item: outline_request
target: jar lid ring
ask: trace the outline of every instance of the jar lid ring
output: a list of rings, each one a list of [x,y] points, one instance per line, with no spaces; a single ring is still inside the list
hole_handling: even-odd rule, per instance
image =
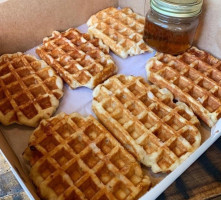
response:
[[[203,1],[204,0],[151,0],[150,5],[152,9],[161,14],[168,16],[175,17],[179,17],[184,18],[198,16],[201,12]]]

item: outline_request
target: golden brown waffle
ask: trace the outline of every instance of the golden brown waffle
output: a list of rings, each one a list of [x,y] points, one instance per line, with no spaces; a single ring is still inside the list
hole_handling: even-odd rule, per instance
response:
[[[110,78],[102,84],[98,85],[93,92],[94,99],[92,105],[93,110],[99,119],[107,128],[122,144],[129,151],[141,162],[145,165],[151,167],[153,172],[165,172],[172,171],[196,149],[200,145],[201,135],[196,127],[200,123],[191,110],[182,102],[173,103],[173,95],[166,89],[160,89],[156,86],[147,84],[142,77],[138,77],[119,75],[117,75]]]
[[[151,183],[149,177],[143,174],[141,167],[131,154],[127,152],[107,130],[95,119],[91,116],[85,118],[76,113],[68,115],[64,113],[60,114],[50,119],[42,121],[39,127],[33,133],[30,138],[29,145],[24,154],[24,158],[30,161],[31,167],[30,176],[36,186],[42,198],[49,200],[61,199],[66,200],[78,199],[87,200],[129,200],[136,199],[149,189]]]
[[[143,40],[143,36],[145,20],[144,17],[137,14],[133,12],[130,8],[126,8],[119,10],[115,8],[111,7],[101,11],[94,15],[88,20],[87,24],[89,27],[88,32],[93,34],[96,37],[102,39],[104,43],[110,47],[112,51],[123,58],[125,58],[129,55],[131,56],[143,53],[147,51],[152,51],[150,47],[147,46]]]
[[[215,58],[209,54],[194,47],[188,50],[188,51],[177,57],[166,54],[159,53],[147,63],[146,70],[147,70],[148,78],[150,81],[162,88],[167,88],[173,93],[176,98],[185,103],[189,105],[198,116],[210,127],[214,126],[216,122],[221,116],[221,61]]]
[[[49,118],[55,111],[59,104],[59,100],[63,95],[63,83],[61,79],[56,74],[53,69],[49,66],[42,60],[38,60],[34,57],[30,55],[26,55],[19,52],[20,53],[2,55],[0,58],[0,122],[5,125],[16,123],[36,127],[41,119]]]
[[[115,64],[108,53],[109,49],[101,40],[93,38],[93,36],[88,34],[82,34],[77,30],[73,28],[61,33],[57,31],[53,32],[51,37],[44,38],[43,45],[36,49],[36,53],[51,66],[53,67],[64,80],[72,89],[83,86],[90,88],[94,88],[98,84],[102,82],[117,71],[117,68]]]

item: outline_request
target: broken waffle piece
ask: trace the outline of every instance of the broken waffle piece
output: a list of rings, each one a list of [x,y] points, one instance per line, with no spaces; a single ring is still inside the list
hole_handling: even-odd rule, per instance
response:
[[[117,200],[133,200],[137,199],[149,189],[151,185],[150,178],[144,174],[139,164],[131,154],[124,149],[121,145],[96,119],[91,116],[87,117],[83,117],[77,113],[73,113],[69,115],[61,113],[47,120],[43,120],[38,128],[32,134],[29,141],[29,145],[23,155],[26,160],[28,160],[31,166],[30,175],[40,194],[41,198],[48,200],[63,199],[61,200],[79,199],[104,200],[102,199]]]
[[[115,75],[96,87],[93,92],[93,97],[92,108],[98,118],[104,125],[122,144],[127,150],[133,154],[138,161],[151,168],[153,172],[168,172],[173,170],[189,156],[200,145],[201,139],[201,135],[197,127],[199,125],[199,121],[190,108],[186,104],[179,102],[173,103],[173,95],[166,89],[161,89],[154,85],[150,85],[144,81],[143,77],[139,77],[120,75]]]
[[[89,27],[88,32],[93,34],[96,37],[101,39],[107,45],[108,45],[113,52],[123,58],[130,56],[136,55],[144,53],[148,51],[150,52],[153,50],[148,46],[147,46],[143,39],[144,26],[145,22],[145,18],[135,13],[129,8],[118,9],[111,7],[101,11],[96,14],[91,16],[87,23]]]
[[[43,41],[43,45],[36,49],[36,53],[51,66],[53,67],[69,86],[73,89],[83,86],[93,89],[97,85],[105,80],[112,75],[116,73],[117,67],[109,54],[109,48],[99,39],[94,38],[91,34],[81,33],[76,29],[72,28],[64,32],[54,31],[51,37],[46,37]]]

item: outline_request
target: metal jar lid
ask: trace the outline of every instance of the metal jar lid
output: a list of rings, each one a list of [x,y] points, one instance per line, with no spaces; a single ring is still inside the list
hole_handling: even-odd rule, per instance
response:
[[[190,17],[198,16],[200,14],[203,2],[203,0],[151,0],[150,5],[152,9],[159,13],[167,16],[183,18]]]

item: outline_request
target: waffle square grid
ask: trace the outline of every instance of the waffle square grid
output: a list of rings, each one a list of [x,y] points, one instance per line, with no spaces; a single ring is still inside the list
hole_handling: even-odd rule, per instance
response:
[[[89,34],[85,34],[81,33],[76,29],[71,28],[66,31],[61,33],[57,31],[53,32],[51,37],[44,38],[43,45],[36,49],[36,53],[51,66],[55,69],[58,73],[71,88],[74,89],[78,87],[84,86],[92,89],[97,85],[115,73],[118,69],[108,53],[110,48],[103,44],[101,40],[94,38]]]
[[[129,55],[131,56],[141,54],[147,51],[152,51],[152,49],[146,45],[146,44],[143,40],[144,25],[145,21],[144,17],[139,15],[135,13],[129,8],[124,8],[120,10],[115,8],[111,7],[106,9],[105,9],[90,17],[87,23],[89,27],[88,32],[92,34],[96,37],[101,39],[105,44],[109,46],[112,51],[123,58],[125,58]]]
[[[40,125],[30,137],[29,147],[25,150],[24,157],[30,162],[31,166],[30,176],[39,190],[41,197],[48,199],[85,199],[97,200],[110,199],[121,199],[123,200],[136,199],[149,189],[151,183],[149,177],[143,174],[142,170],[139,164],[132,155],[128,153],[106,129],[96,120],[91,116],[85,118],[76,113],[69,115],[60,112],[60,114],[48,120],[42,121]]]
[[[38,60],[34,57],[30,55],[25,55],[19,52],[20,53],[1,55],[0,60],[0,122],[5,125],[8,125],[14,123],[22,124],[33,127],[37,126],[41,119],[48,118],[54,113],[59,104],[59,100],[63,95],[63,83],[61,79],[57,75],[51,67],[47,65],[44,61]]]
[[[173,95],[166,89],[160,89],[156,86],[147,84],[141,77],[137,77],[120,75],[115,75],[95,88],[93,95],[94,99],[92,105],[93,110],[98,118],[113,135],[121,142],[123,146],[137,158],[141,162],[145,165],[151,167],[153,172],[165,172],[172,171],[196,149],[200,145],[201,135],[199,131],[196,127],[199,125],[199,121],[190,109],[182,102],[173,103]]]
[[[196,114],[210,127],[214,126],[217,121],[221,116],[221,99],[220,101],[221,93],[221,61],[204,51],[200,50],[195,47],[191,47],[188,51],[177,57],[166,54],[158,54],[148,62],[146,67],[149,80],[155,84],[162,88],[168,88],[174,95],[179,100],[184,102],[189,105]]]

